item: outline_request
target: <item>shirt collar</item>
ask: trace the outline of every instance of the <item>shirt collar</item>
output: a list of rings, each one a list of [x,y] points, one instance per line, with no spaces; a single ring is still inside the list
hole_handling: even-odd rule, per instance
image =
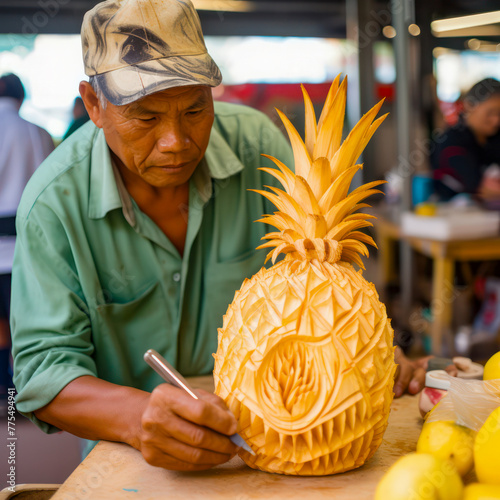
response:
[[[217,179],[224,179],[233,175],[243,170],[244,166],[242,163],[217,129],[212,128],[209,144],[206,151],[205,156],[210,174],[211,177]]]
[[[106,142],[103,130],[99,129],[94,140],[91,156],[89,201],[88,216],[92,219],[98,219],[103,217],[110,211],[119,208],[123,206],[112,165],[110,152]]]
[[[124,185],[117,167],[113,164],[110,152],[106,142],[103,130],[99,129],[94,140],[91,157],[90,176],[90,186],[88,216],[92,219],[98,219],[103,217],[110,211],[121,207],[125,217],[131,225],[135,226],[135,218],[131,198]],[[243,170],[244,166],[217,129],[212,128],[209,143],[204,158],[193,174],[192,181],[197,189],[201,200],[205,203],[210,199],[212,192],[212,179],[225,179]]]
[[[136,225],[136,219],[135,214],[133,208],[132,199],[126,188],[116,163],[112,159],[112,164],[113,172],[116,184],[122,205],[122,211],[125,218],[129,224],[133,227]]]

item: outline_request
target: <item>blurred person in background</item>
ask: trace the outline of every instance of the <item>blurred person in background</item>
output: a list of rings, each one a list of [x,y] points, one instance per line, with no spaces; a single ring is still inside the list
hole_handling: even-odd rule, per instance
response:
[[[14,234],[14,222],[17,209],[23,190],[31,176],[44,159],[53,151],[54,145],[51,136],[43,129],[25,120],[18,115],[25,96],[25,91],[21,80],[14,73],[0,77],[0,227],[0,234]]]
[[[64,141],[67,138],[80,127],[86,123],[90,119],[82,99],[81,97],[76,97],[74,101],[73,111],[72,112],[73,116],[73,120],[70,125],[63,138]]]
[[[500,82],[492,78],[487,78],[475,84],[463,97],[463,110],[456,125],[448,129],[436,142],[436,148],[431,158],[436,184],[436,191],[442,200],[447,201],[457,194],[464,193],[477,196],[481,199],[487,201],[496,199],[500,200],[500,182],[495,181],[500,164]]]
[[[54,149],[54,145],[50,135],[43,129],[25,120],[18,115],[25,96],[25,91],[21,80],[15,74],[8,74],[0,77],[0,237],[15,236],[15,216],[22,193],[28,181],[35,170]],[[10,342],[9,318],[11,275],[3,272],[0,276],[0,393],[2,397],[8,393],[2,387],[12,386],[9,370]]]

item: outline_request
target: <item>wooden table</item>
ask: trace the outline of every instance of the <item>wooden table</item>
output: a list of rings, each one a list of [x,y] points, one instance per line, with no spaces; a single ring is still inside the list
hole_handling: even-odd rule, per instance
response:
[[[124,444],[101,441],[54,495],[52,500],[73,500],[87,499],[91,500],[132,499],[206,500],[210,499],[225,500],[279,499],[294,500],[314,499],[357,500],[372,499],[377,485],[386,470],[400,457],[415,450],[422,423],[418,409],[418,397],[404,396],[393,403],[387,430],[382,444],[374,456],[361,468],[338,475],[319,477],[297,477],[266,473],[250,469],[238,456],[225,464],[204,472],[186,473],[170,471],[148,465],[138,451]],[[190,379],[193,386],[213,390],[212,377]]]
[[[409,243],[412,248],[433,260],[432,295],[431,309],[433,321],[431,326],[432,344],[432,353],[438,355],[442,354],[442,341],[444,333],[451,329],[453,303],[457,296],[454,284],[455,270],[455,262],[462,261],[500,260],[500,237],[482,239],[441,241],[402,235],[399,225],[385,217],[378,211],[373,211],[378,219],[374,224],[380,253],[385,284],[394,278],[394,241],[403,240]]]

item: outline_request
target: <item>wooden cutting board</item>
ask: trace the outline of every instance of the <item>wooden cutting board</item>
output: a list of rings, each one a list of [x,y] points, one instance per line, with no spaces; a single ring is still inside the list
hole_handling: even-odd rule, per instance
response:
[[[422,423],[418,408],[418,397],[405,396],[393,402],[388,426],[383,442],[376,454],[361,468],[338,475],[318,477],[295,477],[261,472],[248,468],[240,458],[236,457],[229,462],[208,471],[192,473],[170,471],[151,466],[145,462],[140,452],[125,444],[101,441],[54,495],[52,500],[101,499],[142,499],[197,500],[205,499],[249,500],[253,499],[298,500],[311,499],[360,500],[373,498],[376,486],[385,472],[399,457],[415,450]],[[193,386],[213,391],[211,376],[190,379]]]

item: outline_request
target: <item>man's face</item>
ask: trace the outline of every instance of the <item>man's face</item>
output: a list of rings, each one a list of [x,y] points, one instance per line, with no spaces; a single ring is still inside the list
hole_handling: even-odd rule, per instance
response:
[[[122,106],[115,106],[108,102],[106,109],[99,108],[100,124],[104,131],[107,143],[113,153],[129,171],[135,174],[151,186],[158,187],[175,187],[187,182],[202,158],[208,145],[210,133],[214,118],[213,102],[210,88],[203,86],[187,86],[169,89],[153,94],[133,103]]]

